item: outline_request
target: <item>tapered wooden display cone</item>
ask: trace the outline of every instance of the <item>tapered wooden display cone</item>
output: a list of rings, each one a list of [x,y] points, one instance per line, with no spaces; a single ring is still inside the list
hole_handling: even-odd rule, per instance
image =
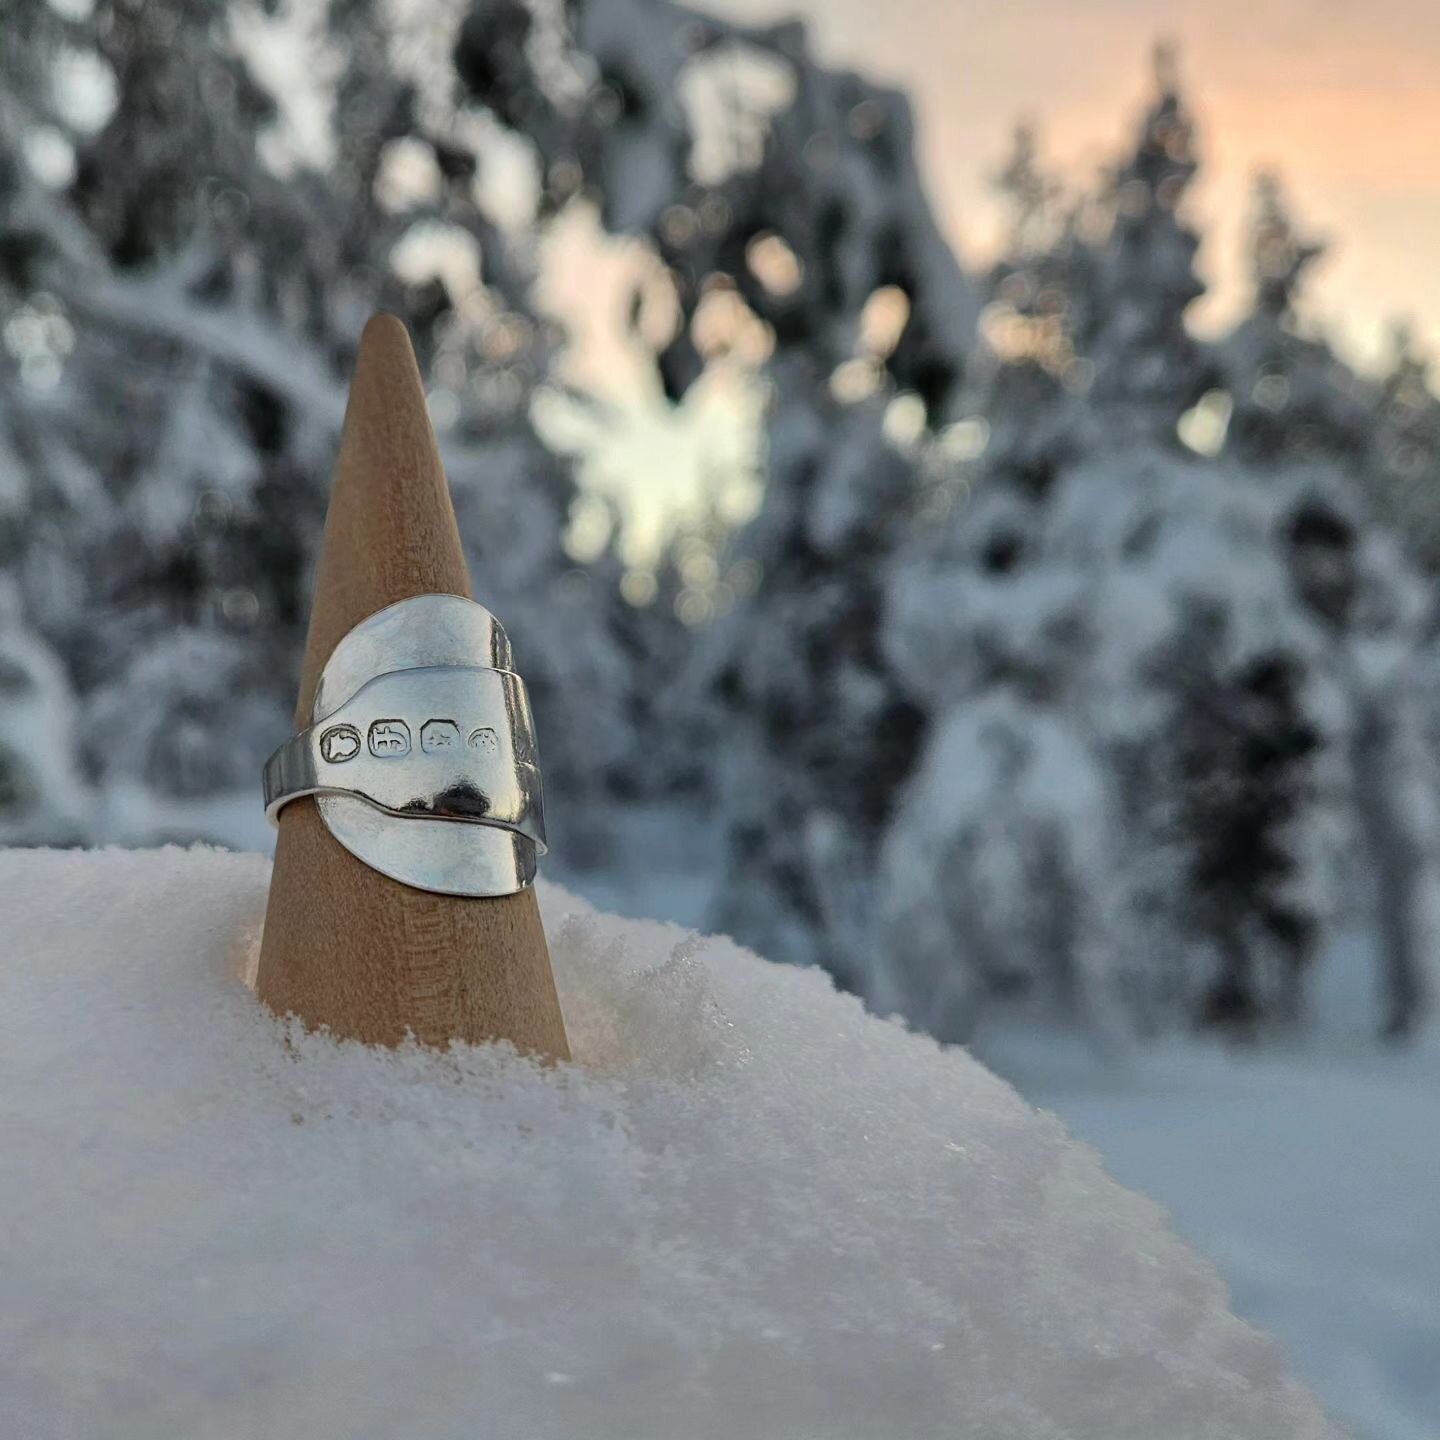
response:
[[[369,868],[334,840],[308,796],[282,809],[256,986],[270,1008],[344,1037],[393,1046],[410,1034],[424,1044],[507,1039],[523,1051],[554,1059],[569,1058],[566,1035],[533,889],[498,898],[453,897],[412,889]],[[431,591],[471,596],[469,576],[413,350],[403,324],[389,315],[371,319],[360,342],[325,527],[296,712],[297,729],[309,726],[318,677],[335,646],[356,623],[395,601]]]

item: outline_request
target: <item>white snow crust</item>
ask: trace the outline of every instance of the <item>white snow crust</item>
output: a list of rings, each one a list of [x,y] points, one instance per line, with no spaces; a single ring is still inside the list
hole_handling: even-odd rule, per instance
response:
[[[1337,1436],[1270,1340],[1233,1317],[1217,1274],[1170,1232],[1158,1207],[1108,1180],[1096,1156],[966,1055],[869,1016],[818,972],[768,964],[726,941],[600,914],[551,886],[541,896],[576,1063],[547,1071],[501,1046],[388,1052],[307,1034],[270,1016],[245,986],[262,923],[269,862],[212,850],[0,853],[0,1415],[16,1440],[264,1437],[463,1440],[830,1440],[957,1436],[1021,1440],[1239,1440]]]

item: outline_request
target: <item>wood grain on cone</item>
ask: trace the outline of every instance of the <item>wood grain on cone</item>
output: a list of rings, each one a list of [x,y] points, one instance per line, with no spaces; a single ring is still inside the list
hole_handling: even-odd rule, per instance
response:
[[[309,1027],[327,1026],[335,1035],[393,1046],[410,1034],[425,1044],[506,1039],[522,1050],[552,1058],[568,1058],[568,1047],[534,890],[494,899],[444,896],[407,887],[363,865],[329,834],[311,798],[295,800],[282,810],[256,986],[259,996],[278,1013],[294,1013]],[[370,320],[360,342],[322,544],[296,714],[297,729],[309,726],[317,679],[336,644],[357,622],[399,599],[432,592],[472,595],[467,569],[414,355],[404,326],[382,314]]]

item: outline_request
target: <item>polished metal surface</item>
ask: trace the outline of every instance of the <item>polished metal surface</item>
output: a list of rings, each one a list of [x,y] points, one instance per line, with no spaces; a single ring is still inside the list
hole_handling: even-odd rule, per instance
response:
[[[371,868],[417,888],[459,895],[492,896],[512,893],[532,883],[545,840],[542,788],[531,714],[523,683],[513,670],[506,632],[485,608],[460,596],[426,595],[399,602],[361,621],[336,647],[317,684],[312,726],[281,745],[264,767],[266,816],[274,823],[286,802],[312,794],[323,820],[337,840]]]

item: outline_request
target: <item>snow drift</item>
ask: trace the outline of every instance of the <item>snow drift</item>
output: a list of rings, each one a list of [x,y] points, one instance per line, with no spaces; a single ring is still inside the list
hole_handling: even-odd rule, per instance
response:
[[[816,971],[773,966],[723,941],[598,914],[552,887],[542,897],[576,1063],[547,1072],[503,1047],[381,1051],[305,1034],[270,1017],[240,981],[255,954],[269,867],[258,857],[167,851],[0,854],[6,937],[0,979],[0,1409],[17,1437],[192,1437],[614,1437],[1096,1437],[1315,1437],[1336,1435],[1269,1340],[1232,1317],[1216,1273],[1170,1233],[1157,1207],[1108,1180],[1092,1153],[967,1056],[867,1015]]]

